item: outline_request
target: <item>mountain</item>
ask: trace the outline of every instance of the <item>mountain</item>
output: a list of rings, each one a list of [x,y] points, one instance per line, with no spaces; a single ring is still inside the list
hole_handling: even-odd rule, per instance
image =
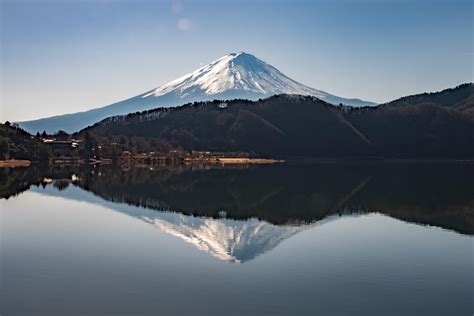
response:
[[[110,118],[84,130],[99,137],[140,137],[168,142],[174,147],[188,150],[250,152],[265,156],[289,158],[298,157],[375,157],[398,158],[474,158],[474,118],[470,110],[474,105],[472,83],[432,94],[412,96],[402,100],[375,107],[358,108],[332,105],[312,96],[280,95],[257,101],[244,100],[201,102],[170,109],[158,109],[130,115]],[[410,103],[405,100],[416,100]]]
[[[93,124],[107,117],[137,112],[155,108],[177,106],[190,102],[220,99],[226,100],[237,99],[243,99],[256,100],[278,94],[290,94],[311,95],[332,104],[343,104],[355,106],[366,106],[375,105],[374,103],[357,99],[350,99],[338,97],[325,92],[308,87],[286,76],[274,67],[248,53],[241,52],[227,55],[191,73],[151,90],[126,100],[104,107],[83,112],[55,116],[31,121],[19,122],[20,126],[31,133],[46,131],[52,133],[62,130],[69,132],[74,132]]]

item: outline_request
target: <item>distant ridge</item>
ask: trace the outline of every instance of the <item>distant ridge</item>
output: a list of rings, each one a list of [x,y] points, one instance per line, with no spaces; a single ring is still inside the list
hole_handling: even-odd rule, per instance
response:
[[[434,92],[428,92],[411,95],[402,97],[386,103],[380,105],[385,105],[389,104],[392,105],[396,104],[413,105],[417,103],[424,102],[428,102],[437,104],[443,106],[447,106],[456,107],[460,102],[464,102],[470,98],[474,96],[474,83],[465,83],[457,86],[453,88],[448,88],[440,91]]]

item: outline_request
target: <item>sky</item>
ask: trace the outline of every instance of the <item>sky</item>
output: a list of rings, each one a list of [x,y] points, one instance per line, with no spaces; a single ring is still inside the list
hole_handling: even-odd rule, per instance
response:
[[[142,93],[190,72],[226,54],[245,51],[271,64],[290,77],[311,87],[344,97],[355,97],[376,102],[384,102],[409,94],[436,91],[473,81],[474,8],[472,0],[311,0],[275,1],[219,0],[194,1],[96,0],[0,0],[0,121],[20,121],[82,111],[107,105]]]

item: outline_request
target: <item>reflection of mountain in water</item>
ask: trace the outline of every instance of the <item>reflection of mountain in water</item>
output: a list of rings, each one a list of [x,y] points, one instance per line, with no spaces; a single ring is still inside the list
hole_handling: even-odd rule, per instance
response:
[[[105,166],[88,169],[75,167],[24,171],[11,171],[3,177],[6,184],[0,183],[0,193],[4,198],[16,193],[9,184],[17,184],[18,191],[27,189],[30,184],[37,183],[45,177],[57,179],[70,179],[72,174],[77,174],[80,180],[76,181],[76,185],[106,200],[162,211],[174,211],[189,215],[219,218],[220,212],[225,211],[228,218],[237,219],[257,218],[276,225],[312,223],[336,214],[377,212],[409,222],[438,226],[465,234],[474,235],[474,164],[432,162],[412,163],[366,162],[339,163],[289,164],[253,167],[193,169],[187,167],[137,168],[129,170]],[[57,184],[58,189],[64,188],[64,184]]]
[[[155,226],[165,233],[172,235],[221,260],[236,263],[243,263],[249,261],[266,252],[270,251],[287,239],[300,232],[316,225],[276,225],[254,218],[243,220],[220,218],[200,217],[167,211],[159,211],[120,203],[110,202],[72,185],[64,187],[65,179],[51,182],[52,186],[43,189],[35,188],[31,190],[39,193],[79,201],[84,201],[103,206],[124,214],[138,219]]]

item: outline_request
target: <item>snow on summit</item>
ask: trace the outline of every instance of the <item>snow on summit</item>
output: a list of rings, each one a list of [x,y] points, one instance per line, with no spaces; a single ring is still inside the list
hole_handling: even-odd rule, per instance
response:
[[[356,106],[374,105],[374,103],[355,99],[348,99],[332,95],[326,92],[311,88],[288,77],[271,65],[246,52],[239,52],[226,55],[190,73],[137,96],[104,107],[82,112],[51,117],[32,121],[20,122],[20,126],[31,133],[46,131],[52,133],[62,130],[71,133],[79,130],[111,116],[122,115],[162,107],[170,107],[182,105],[190,102],[207,101],[217,99],[227,100],[234,99],[243,99],[256,100],[278,94],[288,94],[311,95],[333,104],[341,104]]]
[[[274,67],[250,54],[243,52],[229,54],[222,57],[215,61],[191,73],[177,79],[157,88],[150,93],[145,94],[143,97],[154,96],[161,96],[171,92],[184,97],[197,90],[208,95],[220,94],[229,90],[243,90],[266,95],[283,94],[298,94],[318,96],[323,98],[327,93],[310,88],[299,83],[286,76]]]

